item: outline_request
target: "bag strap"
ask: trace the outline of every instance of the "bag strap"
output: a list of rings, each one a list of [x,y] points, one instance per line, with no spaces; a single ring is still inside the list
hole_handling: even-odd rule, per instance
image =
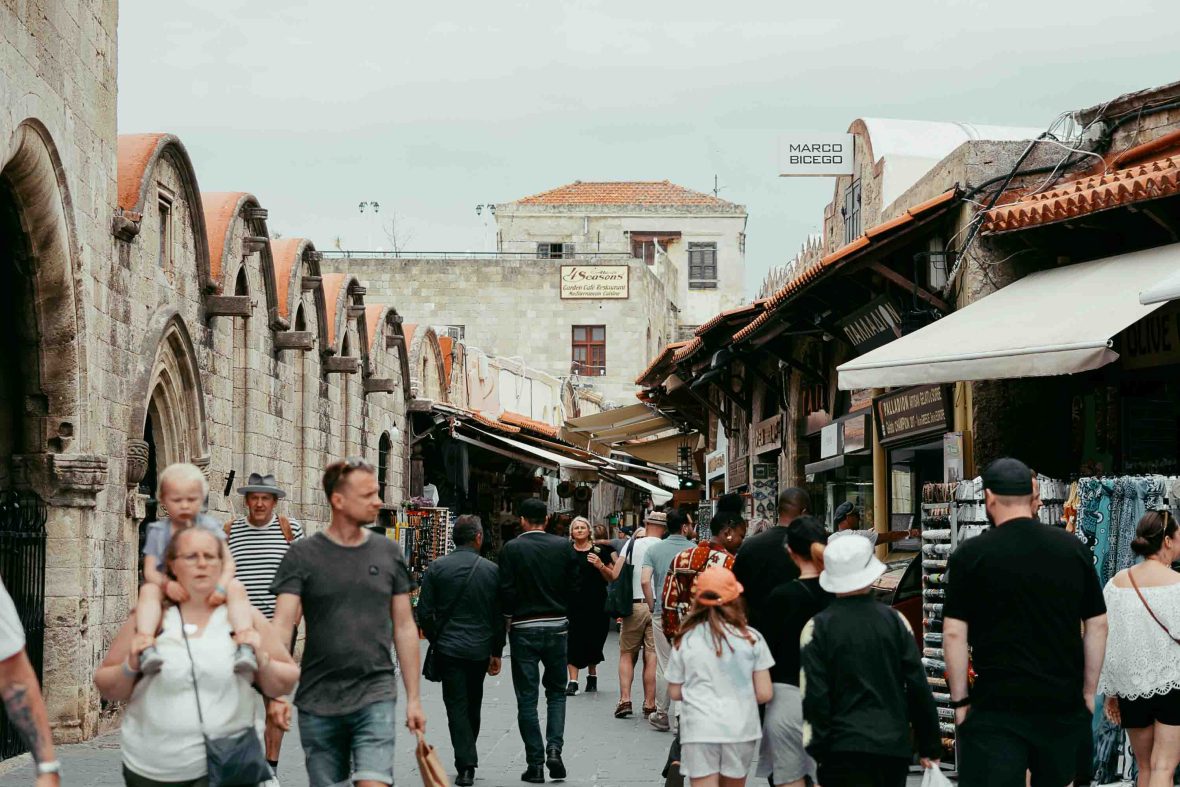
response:
[[[226,538],[227,544],[231,534],[233,525],[235,521],[234,519],[230,519],[225,523],[223,527]]]
[[[288,544],[292,543],[294,539],[293,531],[290,519],[281,515],[278,518],[278,522],[284,538]]]
[[[438,620],[435,629],[435,641],[441,639],[442,634],[454,611],[462,599],[479,564],[482,559],[477,553],[476,558],[468,572],[463,583],[455,597]]]
[[[195,672],[195,664],[185,626],[183,615],[178,604],[176,608],[180,622],[180,626],[182,635],[190,661],[190,673],[196,698],[198,717],[203,736],[207,737],[199,696],[198,684]]]
[[[1178,644],[1180,644],[1180,640],[1173,635],[1168,628],[1156,615],[1149,605],[1136,582],[1132,570],[1128,568],[1127,575],[1134,589],[1147,612],[1156,623],[1167,635],[1171,639]]]

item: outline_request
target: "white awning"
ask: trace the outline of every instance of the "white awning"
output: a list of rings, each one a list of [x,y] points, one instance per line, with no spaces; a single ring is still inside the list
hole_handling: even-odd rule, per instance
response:
[[[653,503],[658,506],[663,505],[670,501],[673,497],[673,493],[660,487],[654,485],[630,475],[620,474],[620,478],[641,489],[650,493]]]
[[[616,443],[654,435],[673,429],[675,425],[653,408],[642,404],[638,404],[567,420],[560,432],[561,439],[597,454],[606,455],[610,453],[610,446]]]
[[[1180,299],[1180,271],[1160,283],[1140,292],[1140,303],[1145,305],[1156,304]]]
[[[846,390],[964,381],[1071,374],[1099,368],[1119,358],[1111,348],[1111,338],[1156,309],[1163,303],[1141,304],[1139,292],[1173,275],[1180,264],[1180,245],[1171,245],[1043,271],[1028,276],[925,327],[838,367],[840,388]]]
[[[456,439],[517,460],[553,469],[560,468],[578,470],[596,470],[592,465],[522,442],[483,431],[467,425],[461,425],[452,435]],[[463,433],[468,430],[475,434],[469,436]]]
[[[679,446],[687,439],[692,451],[698,451],[703,446],[703,439],[698,432],[693,432],[688,435],[675,434],[670,436],[650,440],[620,443],[615,445],[615,450],[625,453],[645,461],[662,463],[668,465],[676,465],[679,461]]]

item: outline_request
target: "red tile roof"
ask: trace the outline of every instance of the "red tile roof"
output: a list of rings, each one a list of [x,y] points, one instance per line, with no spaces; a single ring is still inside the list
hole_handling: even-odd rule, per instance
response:
[[[655,381],[649,380],[655,373],[657,369],[671,360],[674,352],[678,349],[684,347],[688,342],[675,342],[668,345],[661,350],[645,370],[636,378],[636,384],[642,385]]]
[[[618,205],[735,207],[732,203],[709,194],[694,191],[665,181],[652,181],[585,182],[579,181],[518,200],[516,204],[529,205]]]
[[[382,332],[386,326],[385,319],[386,315],[392,307],[386,304],[367,304],[365,308],[366,334],[369,345],[367,349],[371,356],[378,334]],[[384,343],[380,346],[384,348]]]
[[[1066,221],[1076,217],[1135,203],[1180,194],[1180,153],[1111,172],[1077,179],[1051,191],[1027,196],[992,209],[985,214],[983,232],[995,234]]]
[[[246,200],[253,200],[252,196],[244,192],[215,192],[201,194],[206,223],[207,236],[210,255],[210,274],[213,281],[221,283],[222,268],[233,223]]]
[[[304,250],[311,244],[307,239],[297,238],[285,238],[271,241],[272,256],[275,272],[276,293],[278,300],[278,311],[280,316],[288,319],[292,318],[291,305],[296,303],[301,292],[301,258]]]
[[[500,421],[506,424],[539,434],[545,437],[552,438],[557,438],[559,433],[557,428],[549,424],[528,417],[521,414],[509,411],[506,411],[500,415]]]
[[[441,334],[437,336],[444,369],[444,385],[449,390],[451,385],[453,361],[454,360],[452,351],[455,341],[450,335]]]
[[[334,348],[338,347],[336,334],[337,322],[340,318],[343,310],[347,308],[347,293],[349,286],[355,279],[354,275],[343,273],[329,273],[322,276],[322,283],[326,311],[327,347]]]
[[[117,143],[118,206],[125,211],[136,211],[143,184],[143,179],[158,150],[169,135],[157,133],[148,134],[118,135]]]

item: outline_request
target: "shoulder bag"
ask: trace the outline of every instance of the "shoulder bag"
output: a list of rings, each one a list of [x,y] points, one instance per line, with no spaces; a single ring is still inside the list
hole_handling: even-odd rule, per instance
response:
[[[610,618],[621,618],[630,617],[633,611],[633,577],[634,567],[632,561],[634,542],[633,536],[624,548],[623,564],[619,576],[608,588],[604,611]]]
[[[442,678],[438,671],[435,643],[440,640],[447,624],[450,620],[452,614],[464,596],[472,578],[482,558],[476,554],[476,559],[472,564],[457,594],[436,624],[434,640],[428,646],[422,669],[422,676],[427,680],[434,682],[440,682]]]
[[[275,777],[265,757],[257,731],[252,724],[244,729],[219,738],[210,738],[205,728],[193,658],[182,615],[178,606],[182,634],[190,660],[190,669],[197,705],[198,715],[206,750],[208,787],[254,787]]]
[[[1168,628],[1156,615],[1149,605],[1134,578],[1133,573],[1129,568],[1128,573],[1128,578],[1147,612],[1156,623],[1167,635],[1171,639],[1178,644],[1180,644],[1180,640],[1172,634]]]

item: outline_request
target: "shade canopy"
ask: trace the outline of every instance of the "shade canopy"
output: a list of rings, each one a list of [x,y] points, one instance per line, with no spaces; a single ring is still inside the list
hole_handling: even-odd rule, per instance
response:
[[[595,453],[606,455],[610,453],[610,447],[615,443],[659,434],[675,427],[673,423],[653,408],[642,404],[638,404],[567,420],[560,432],[561,439]]]
[[[849,390],[964,381],[1073,374],[1099,368],[1119,358],[1111,346],[1112,337],[1158,308],[1163,303],[1141,304],[1140,292],[1172,276],[1180,265],[1180,245],[1172,245],[1066,266],[1032,274],[925,327],[838,367],[840,389]]]
[[[643,491],[647,492],[651,495],[652,501],[657,506],[666,504],[674,497],[672,492],[633,476],[624,474],[619,474],[619,478],[636,487]]]
[[[469,443],[499,454],[531,464],[552,469],[565,469],[591,471],[596,469],[591,465],[561,454],[532,445],[478,429],[469,425],[464,424],[453,433],[453,437],[459,441]]]
[[[679,463],[679,448],[686,440],[692,452],[699,450],[702,445],[702,436],[697,432],[693,432],[686,435],[677,434],[666,437],[636,442],[626,442],[616,445],[615,449],[641,460],[675,466]]]
[[[1180,270],[1163,281],[1140,292],[1140,303],[1146,305],[1157,304],[1180,299]]]

